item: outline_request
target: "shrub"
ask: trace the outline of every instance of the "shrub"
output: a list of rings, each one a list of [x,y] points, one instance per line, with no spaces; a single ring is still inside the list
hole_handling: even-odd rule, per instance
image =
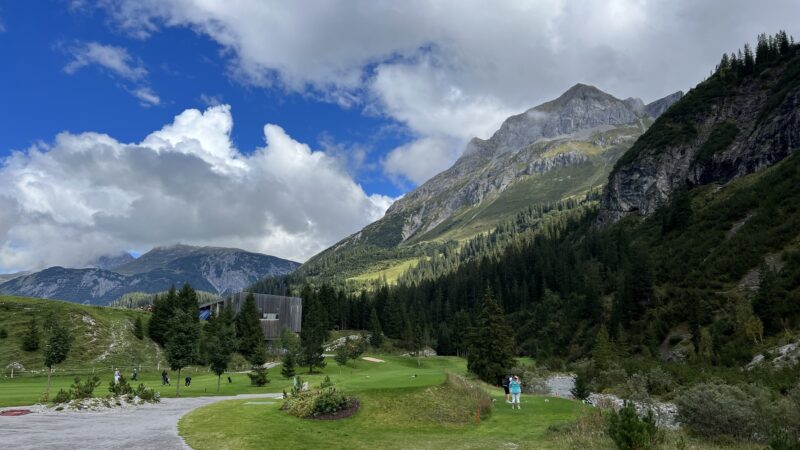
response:
[[[119,382],[115,383],[113,379],[109,382],[109,391],[114,397],[131,394],[133,390],[129,383],[127,381],[124,376],[120,375]]]
[[[546,395],[551,392],[549,387],[547,384],[546,375],[542,370],[538,370],[533,366],[519,366],[512,368],[510,372],[519,376],[522,383],[522,389],[524,393],[540,395]]]
[[[134,392],[136,396],[145,401],[150,402],[160,402],[160,394],[153,389],[147,387],[143,384],[139,384],[139,385]]]
[[[703,436],[731,436],[739,438],[751,438],[757,430],[757,417],[751,396],[738,386],[716,383],[702,383],[694,386],[681,394],[676,400],[679,421],[694,433]]]
[[[648,387],[648,381],[646,377],[638,373],[636,373],[629,377],[623,386],[621,386],[619,390],[622,397],[634,400],[646,400],[649,398]]]
[[[345,394],[337,390],[326,376],[327,387],[320,386],[316,389],[307,391],[300,391],[298,386],[292,388],[292,393],[286,399],[282,408],[292,415],[303,418],[313,418],[322,415],[332,414],[346,409],[352,406],[356,400],[355,398],[346,396]]]
[[[66,403],[70,401],[71,397],[70,392],[63,390],[65,389],[60,389],[58,393],[56,395],[53,400],[54,403]]]
[[[637,414],[635,408],[632,403],[626,402],[625,406],[618,412],[611,412],[608,421],[608,435],[620,450],[643,450],[653,448],[661,439],[661,434],[657,428],[651,411],[642,419]]]
[[[800,435],[788,433],[784,431],[779,431],[771,437],[767,450],[800,450]]]
[[[252,385],[259,386],[263,386],[269,383],[268,374],[267,369],[260,367],[254,367],[251,372],[247,373]]]
[[[331,387],[334,385],[329,376],[326,375],[323,381],[320,385],[320,388],[326,388]]]
[[[4,328],[0,328],[0,339],[5,339],[8,337],[8,333],[6,329]]]
[[[665,394],[672,391],[674,384],[672,376],[660,367],[657,366],[650,369],[646,376],[647,380],[647,389],[650,394],[657,395]]]
[[[99,377],[96,375],[92,375],[87,378],[86,383],[82,383],[80,377],[75,377],[74,381],[70,388],[69,394],[72,399],[83,399],[92,397],[94,389],[99,385],[100,381]]]

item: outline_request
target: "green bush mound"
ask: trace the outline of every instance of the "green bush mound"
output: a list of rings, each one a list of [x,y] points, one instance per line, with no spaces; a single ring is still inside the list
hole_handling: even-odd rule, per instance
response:
[[[663,440],[663,435],[657,428],[651,411],[644,417],[639,417],[632,403],[626,402],[625,406],[619,412],[611,412],[608,418],[608,434],[615,444],[621,450],[642,450],[654,448],[657,444]]]
[[[302,391],[302,381],[296,376],[291,394],[285,396],[283,408],[291,415],[302,418],[324,419],[349,417],[358,407],[358,400],[354,397],[350,397],[335,388],[327,375],[325,379],[316,389]],[[339,414],[349,410],[350,414]]]

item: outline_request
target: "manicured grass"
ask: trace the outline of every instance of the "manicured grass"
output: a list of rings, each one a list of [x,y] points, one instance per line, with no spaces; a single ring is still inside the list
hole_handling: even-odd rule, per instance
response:
[[[451,411],[464,403],[447,395],[451,392],[443,386],[447,371],[464,374],[465,370],[464,360],[456,358],[423,358],[421,368],[413,358],[386,357],[386,363],[368,363],[360,360],[356,369],[346,368],[339,374],[336,366],[325,369],[337,387],[357,396],[361,403],[361,410],[351,418],[335,421],[320,421],[295,418],[280,410],[280,403],[256,405],[240,400],[221,402],[194,411],[182,418],[179,424],[179,432],[194,449],[261,448],[268,446],[285,449],[316,448],[344,448],[355,449],[376,448],[500,448],[512,444],[525,448],[543,448],[549,425],[570,423],[584,406],[575,401],[534,396],[523,396],[523,410],[512,411],[499,390],[490,389],[496,405],[490,416],[477,423],[471,411]],[[323,375],[316,375],[308,380],[314,385]]]
[[[419,258],[410,259],[391,264],[389,267],[374,269],[357,276],[347,279],[353,281],[362,282],[385,279],[389,284],[394,283],[410,268],[417,265]]]

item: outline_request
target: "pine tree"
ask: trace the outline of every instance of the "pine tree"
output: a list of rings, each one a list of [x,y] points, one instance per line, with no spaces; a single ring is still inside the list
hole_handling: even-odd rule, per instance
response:
[[[56,324],[51,329],[49,340],[44,352],[44,361],[45,365],[48,369],[48,376],[47,395],[49,396],[51,381],[52,366],[61,363],[65,361],[70,350],[72,342],[72,337],[67,328],[60,324]]]
[[[744,67],[745,73],[749,74],[755,72],[755,60],[750,45],[745,43],[744,48],[744,57],[743,55]]]
[[[301,346],[300,365],[305,366],[309,368],[309,373],[312,373],[314,368],[323,368],[326,364],[323,355],[324,350],[323,345],[328,336],[328,330],[323,305],[313,297],[308,305],[307,311],[300,335]]]
[[[144,339],[144,333],[143,324],[141,316],[137,316],[136,320],[134,322],[133,333],[136,338],[140,340]]]
[[[345,338],[345,342],[336,349],[334,358],[336,362],[340,367],[345,366],[350,358],[350,354],[348,348],[351,344],[349,336]]]
[[[442,322],[439,328],[437,338],[437,345],[436,350],[439,355],[452,355],[453,351],[452,347],[449,327],[448,327],[446,322]]]
[[[236,318],[237,325],[236,330],[238,335],[239,351],[253,366],[258,365],[263,363],[262,359],[265,359],[264,350],[264,335],[261,328],[259,311],[256,305],[255,298],[252,293],[248,293],[245,299],[245,303],[240,310]]]
[[[377,312],[374,305],[371,310],[370,317],[370,333],[371,331],[370,343],[375,349],[380,348],[383,343],[383,335],[381,325],[378,316]]]
[[[607,369],[615,359],[616,356],[614,350],[613,345],[611,342],[610,337],[605,325],[602,325],[596,336],[594,346],[592,350],[592,357],[597,368],[601,370]]]
[[[484,305],[479,317],[477,326],[473,329],[469,341],[469,352],[467,360],[468,369],[484,381],[493,384],[499,383],[502,378],[515,363],[514,352],[513,332],[506,322],[502,311],[491,290],[487,288],[484,298]]]
[[[148,334],[152,340],[163,347],[166,343],[169,326],[170,321],[176,308],[177,294],[174,286],[172,286],[169,291],[164,295],[154,297],[153,310],[148,325]]]
[[[697,355],[701,362],[706,363],[711,363],[713,358],[714,353],[713,346],[713,339],[708,329],[704,327],[700,331],[700,335],[699,344],[698,348]]]
[[[218,377],[217,393],[219,393],[220,387],[221,376],[228,368],[232,355],[237,349],[237,344],[235,329],[232,312],[230,304],[220,314],[213,316],[206,325],[209,340],[206,346],[208,361],[210,368]]]
[[[290,351],[286,351],[282,358],[282,362],[281,375],[286,378],[289,379],[295,376],[295,354]]]
[[[39,330],[37,322],[35,317],[32,317],[29,323],[27,331],[23,338],[22,343],[22,349],[30,352],[38,350],[40,345],[39,340]]]
[[[194,362],[197,356],[198,342],[200,333],[198,323],[198,317],[193,315],[189,312],[180,309],[176,309],[169,323],[169,330],[165,350],[166,357],[171,369],[178,371],[178,383],[176,383],[176,396],[179,396],[179,391],[181,374],[181,370]]]

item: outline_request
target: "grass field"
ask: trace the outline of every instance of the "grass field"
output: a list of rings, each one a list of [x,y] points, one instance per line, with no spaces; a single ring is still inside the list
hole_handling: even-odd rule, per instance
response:
[[[389,284],[393,284],[409,269],[417,265],[419,258],[413,258],[394,263],[387,263],[388,267],[376,268],[357,276],[349,278],[348,281],[364,282],[376,280],[381,280],[385,279]]]
[[[225,401],[196,410],[180,419],[179,429],[189,445],[198,449],[259,448],[268,444],[285,449],[318,448],[420,448],[501,448],[510,444],[531,449],[526,443],[547,440],[547,430],[551,425],[570,423],[584,406],[575,401],[525,395],[522,410],[512,411],[498,390],[491,391],[497,405],[489,417],[477,423],[471,411],[452,411],[460,406],[459,399],[448,397],[449,391],[443,387],[447,371],[464,374],[465,366],[464,359],[443,357],[423,358],[419,368],[414,358],[385,357],[386,363],[359,361],[356,368],[348,367],[339,371],[338,366],[331,364],[324,371],[339,388],[358,397],[362,406],[358,413],[351,418],[337,421],[319,421],[295,418],[279,410],[281,404],[250,404],[245,400]],[[307,377],[312,385],[320,382],[324,374]]]

